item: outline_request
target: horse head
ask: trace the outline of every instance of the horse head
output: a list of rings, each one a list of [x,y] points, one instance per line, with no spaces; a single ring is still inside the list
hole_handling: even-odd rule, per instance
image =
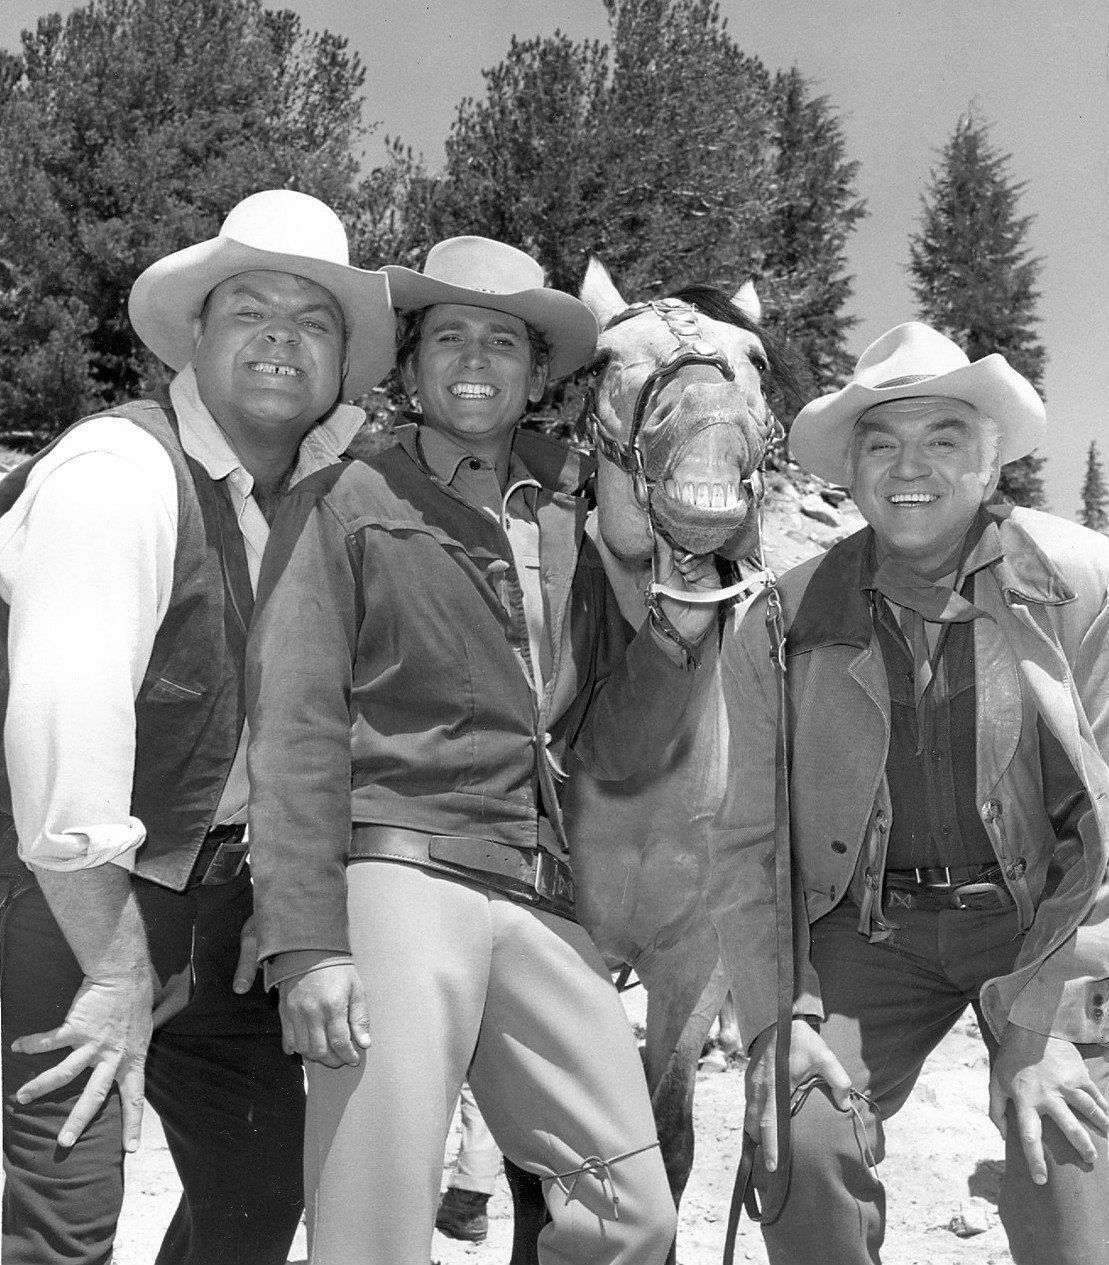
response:
[[[750,282],[731,299],[709,287],[692,287],[670,298],[627,305],[603,266],[592,258],[580,293],[602,329],[583,416],[599,455],[597,487],[599,527],[605,543],[614,555],[630,562],[650,558],[655,528],[676,546],[694,553],[716,553],[735,561],[751,553],[757,541],[758,468],[768,445],[780,432],[764,393],[772,359],[757,322],[762,313]]]

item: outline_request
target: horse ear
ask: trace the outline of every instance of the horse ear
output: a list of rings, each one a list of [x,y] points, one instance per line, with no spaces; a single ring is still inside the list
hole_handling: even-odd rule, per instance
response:
[[[591,257],[581,287],[579,297],[590,308],[602,329],[611,317],[625,310],[628,306],[613,282],[605,266],[595,257]]]
[[[757,323],[761,323],[762,317],[762,306],[753,281],[749,278],[736,292],[732,297],[731,302],[742,312]]]

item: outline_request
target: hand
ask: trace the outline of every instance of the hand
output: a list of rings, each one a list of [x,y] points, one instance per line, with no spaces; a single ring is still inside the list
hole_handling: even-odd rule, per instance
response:
[[[674,549],[656,534],[655,539],[655,574],[659,583],[676,590],[687,591],[712,591],[721,587],[713,555],[697,555]],[[692,645],[696,645],[716,622],[718,607],[716,603],[694,604],[662,596],[660,602],[663,612],[684,639]]]
[[[20,1103],[29,1103],[68,1084],[87,1069],[92,1069],[88,1081],[58,1135],[61,1147],[72,1147],[109,1094],[114,1082],[119,1084],[122,1112],[123,1147],[128,1153],[138,1149],[144,1100],[144,1063],[152,1029],[152,979],[149,971],[139,968],[123,978],[103,981],[84,980],[69,1009],[65,1022],[55,1030],[19,1037],[11,1046],[17,1053],[38,1055],[70,1047],[73,1051],[59,1063],[26,1083],[15,1094]]]
[[[361,1052],[371,1044],[365,995],[358,973],[353,966],[344,964],[322,967],[279,984],[284,1050],[335,1069],[345,1064],[355,1066],[360,1062]]]
[[[258,941],[256,932],[254,915],[250,914],[240,931],[240,952],[233,978],[233,991],[237,994],[245,994],[250,991],[258,970]]]
[[[1005,1031],[991,1077],[989,1115],[1004,1139],[1007,1135],[1007,1102],[1013,1102],[1020,1142],[1034,1184],[1043,1185],[1047,1183],[1047,1170],[1042,1143],[1042,1117],[1051,1117],[1083,1162],[1094,1163],[1097,1153],[1086,1122],[1103,1134],[1109,1129],[1109,1103],[1089,1075],[1083,1058],[1073,1043],[1009,1024]]]
[[[774,1087],[775,1079],[777,1024],[763,1030],[753,1044],[745,1076],[746,1096],[744,1130],[754,1139],[761,1142],[764,1165],[768,1172],[774,1172],[778,1162],[778,1145]],[[848,1111],[851,1082],[838,1060],[818,1033],[805,1020],[793,1020],[790,1050],[790,1091],[813,1076],[826,1083],[837,1109]]]

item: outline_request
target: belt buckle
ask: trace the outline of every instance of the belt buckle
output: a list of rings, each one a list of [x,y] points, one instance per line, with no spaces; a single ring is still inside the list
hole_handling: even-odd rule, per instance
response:
[[[1008,889],[999,884],[987,882],[977,882],[963,885],[955,889],[951,894],[954,909],[974,909],[983,907],[976,905],[968,905],[964,903],[966,897],[991,895],[995,898],[998,908],[1005,908],[1014,903]]]
[[[574,896],[574,888],[572,875],[568,866],[558,858],[541,847],[537,853],[536,869],[533,886],[536,892],[541,898],[560,903],[573,904]]]
[[[231,881],[238,877],[248,859],[248,843],[244,838],[227,840],[219,844],[200,881],[202,885],[220,885]]]

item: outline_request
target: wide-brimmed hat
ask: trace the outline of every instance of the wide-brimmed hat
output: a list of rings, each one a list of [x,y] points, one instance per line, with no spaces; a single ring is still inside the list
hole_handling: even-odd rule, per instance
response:
[[[907,322],[890,330],[870,345],[859,358],[851,379],[843,388],[809,403],[797,415],[790,430],[790,449],[800,466],[832,483],[847,485],[852,477],[848,449],[851,432],[863,413],[879,403],[913,397],[934,396],[964,400],[991,418],[998,428],[1000,462],[1004,464],[1030,453],[1045,436],[1045,408],[1034,387],[997,352],[972,363],[956,343],[922,322]]]
[[[555,381],[587,363],[594,353],[598,332],[597,321],[587,306],[569,294],[545,287],[543,267],[529,255],[511,246],[479,236],[461,236],[444,240],[430,249],[421,272],[397,265],[385,265],[395,306],[402,311],[412,311],[438,304],[460,304],[504,312],[524,320],[544,338],[550,348],[549,377]]]
[[[194,325],[210,292],[223,281],[244,272],[260,270],[282,272],[306,278],[331,292],[343,312],[347,338],[348,365],[340,393],[342,399],[356,398],[384,379],[395,359],[395,322],[387,280],[380,271],[367,271],[350,266],[346,232],[337,215],[320,200],[300,192],[282,189],[257,192],[238,203],[225,219],[217,237],[179,250],[153,263],[137,279],[130,292],[129,313],[133,327],[144,344],[175,371],[184,368],[194,353]]]

